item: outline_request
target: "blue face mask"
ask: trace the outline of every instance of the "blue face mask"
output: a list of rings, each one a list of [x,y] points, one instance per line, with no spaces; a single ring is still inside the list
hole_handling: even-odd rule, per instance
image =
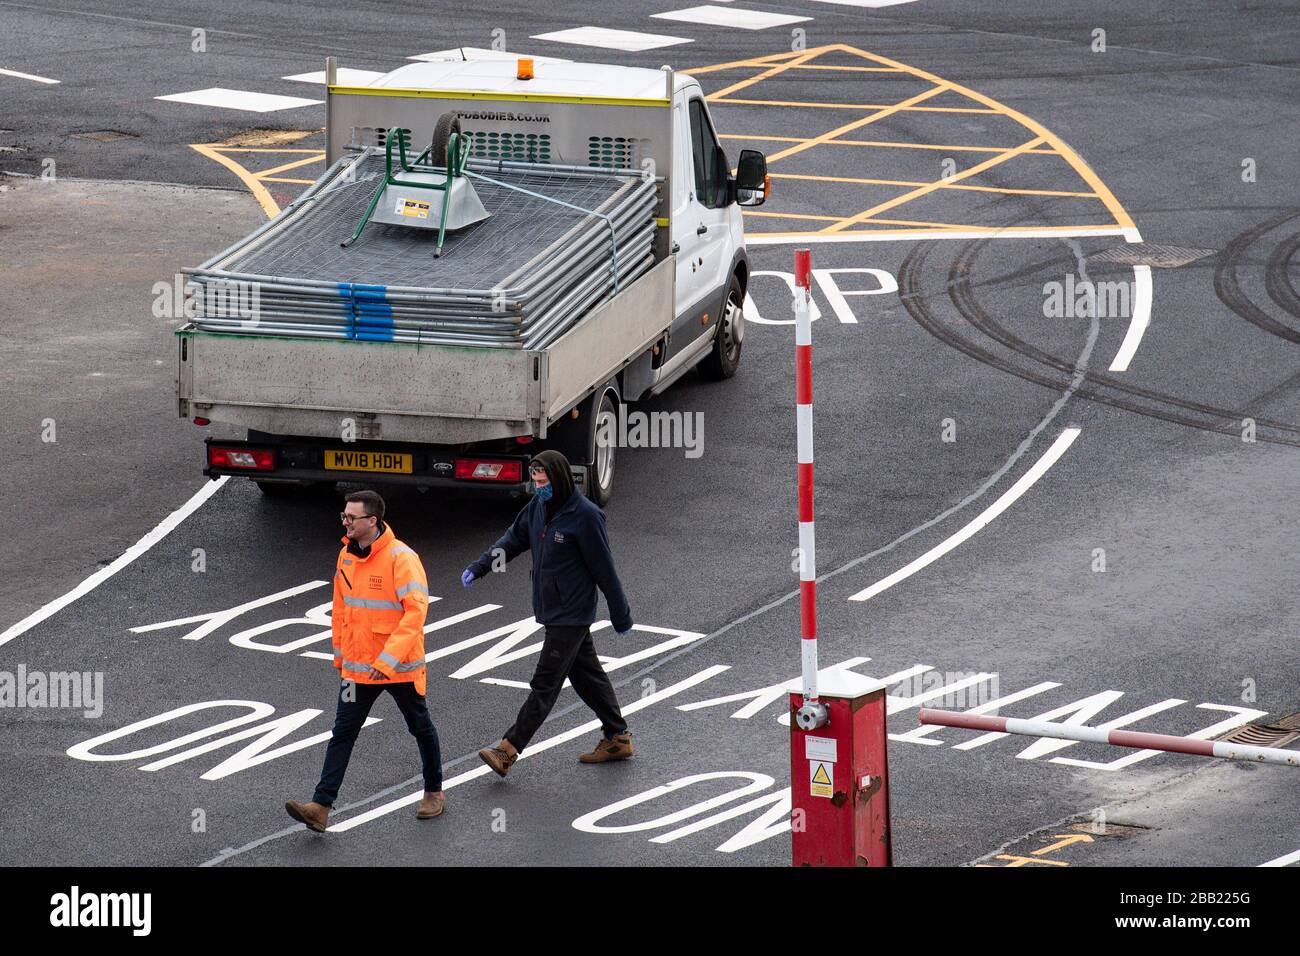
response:
[[[537,498],[543,501],[547,501],[551,499],[553,494],[553,488],[550,484],[536,488],[535,494]]]

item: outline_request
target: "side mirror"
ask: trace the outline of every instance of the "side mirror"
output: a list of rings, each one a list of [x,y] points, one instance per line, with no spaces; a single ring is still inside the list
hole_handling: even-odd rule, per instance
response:
[[[736,200],[740,206],[761,206],[767,198],[768,184],[766,159],[763,153],[752,149],[744,149],[740,153],[735,180]]]

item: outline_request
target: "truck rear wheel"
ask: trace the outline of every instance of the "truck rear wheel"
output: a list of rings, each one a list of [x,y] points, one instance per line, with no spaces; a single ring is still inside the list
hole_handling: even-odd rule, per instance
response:
[[[601,435],[612,436],[617,434],[617,409],[614,392],[606,390],[602,396],[592,420],[596,438],[592,465],[589,469],[586,484],[586,496],[601,508],[605,507],[611,499],[615,465],[616,442],[611,440],[601,441]]]
[[[708,379],[718,381],[733,377],[739,364],[743,340],[744,326],[743,310],[744,294],[739,278],[733,275],[730,284],[727,297],[715,336],[712,350],[699,364],[700,372]]]

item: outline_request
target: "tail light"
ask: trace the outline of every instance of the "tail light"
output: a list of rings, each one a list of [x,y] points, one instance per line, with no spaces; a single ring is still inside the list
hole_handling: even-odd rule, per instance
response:
[[[455,479],[506,482],[522,482],[522,463],[517,460],[489,460],[466,458],[455,459],[454,473]]]
[[[209,445],[208,450],[208,463],[210,467],[238,469],[256,471],[274,471],[274,456],[273,451],[266,449],[234,448]]]

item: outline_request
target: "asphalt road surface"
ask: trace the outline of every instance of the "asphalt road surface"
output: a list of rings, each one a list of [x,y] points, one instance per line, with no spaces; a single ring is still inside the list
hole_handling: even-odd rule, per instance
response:
[[[1300,497],[1300,208],[1295,205],[1300,12],[1284,4],[862,2],[740,0],[697,15],[668,3],[408,5],[394,3],[0,2],[0,296],[4,367],[5,568],[0,608],[0,669],[12,675],[69,671],[103,675],[94,707],[0,709],[0,857],[22,863],[219,865],[364,863],[382,843],[388,863],[780,866],[790,859],[785,691],[799,675],[791,281],[793,249],[813,252],[817,499],[820,661],[889,682],[889,774],[894,860],[901,865],[1242,866],[1295,858],[1294,769],[917,726],[920,705],[965,709],[1001,700],[996,713],[1193,736],[1292,722],[1300,707],[1297,501]],[[621,448],[608,529],[637,624],[631,636],[594,632],[635,734],[634,759],[590,768],[574,758],[598,736],[570,689],[506,781],[486,773],[475,753],[510,725],[536,657],[525,559],[465,590],[459,572],[503,530],[520,504],[392,489],[389,522],[422,557],[431,589],[428,696],[446,763],[448,810],[441,820],[417,823],[418,755],[389,702],[362,733],[327,836],[289,822],[283,800],[309,798],[328,736],[336,680],[328,662],[328,583],[339,534],[335,496],[269,499],[243,479],[209,484],[201,475],[204,430],[175,417],[175,319],[158,314],[156,288],[264,221],[322,171],[323,89],[300,79],[335,54],[344,68],[382,73],[425,53],[498,45],[517,53],[686,70],[700,78],[730,157],[748,145],[770,155],[773,198],[745,216],[753,268],[741,370],[721,384],[691,374],[644,409],[703,416],[703,455],[676,448]],[[1109,292],[1093,316],[1071,307],[1083,282]],[[239,91],[219,106],[165,98],[210,89]]]

